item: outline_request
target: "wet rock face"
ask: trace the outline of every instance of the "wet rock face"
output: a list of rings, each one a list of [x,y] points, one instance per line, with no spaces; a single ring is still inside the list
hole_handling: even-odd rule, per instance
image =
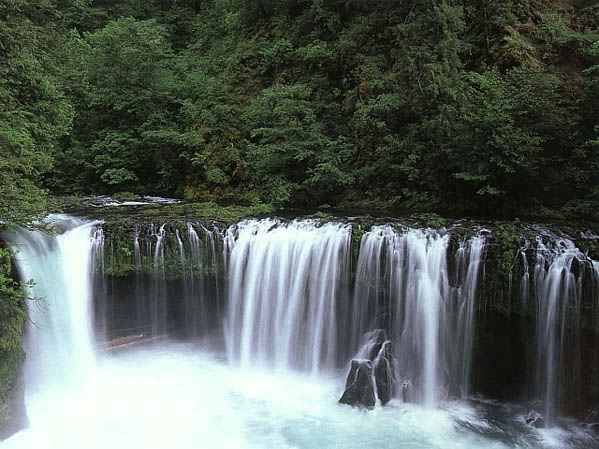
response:
[[[374,408],[376,401],[372,362],[368,360],[360,360],[352,359],[349,373],[347,377],[345,390],[339,401],[340,403],[357,407]]]
[[[385,341],[381,346],[380,350],[375,359],[374,364],[374,376],[378,397],[382,405],[386,405],[391,399],[393,394],[394,368],[393,355],[391,349],[391,341]]]
[[[358,353],[357,358],[352,360],[350,370],[346,382],[346,389],[339,403],[370,408],[375,406],[377,395],[382,405],[386,405],[392,399],[394,387],[394,361],[391,344],[385,331],[381,329],[377,329],[365,334],[362,347]]]
[[[388,340],[386,331],[382,329],[376,329],[365,334],[362,339],[362,347],[358,353],[358,357],[373,361],[376,359],[384,343]]]

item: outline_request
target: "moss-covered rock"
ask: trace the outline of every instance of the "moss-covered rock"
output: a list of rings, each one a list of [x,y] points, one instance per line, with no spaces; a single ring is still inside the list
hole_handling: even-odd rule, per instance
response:
[[[9,250],[0,245],[0,440],[19,430],[24,423],[25,415],[22,378],[21,371],[24,358],[22,347],[22,338],[25,319],[25,313],[23,293],[14,277]]]

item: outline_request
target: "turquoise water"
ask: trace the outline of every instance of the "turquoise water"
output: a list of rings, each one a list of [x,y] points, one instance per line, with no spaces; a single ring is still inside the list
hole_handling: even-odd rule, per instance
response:
[[[519,414],[491,417],[485,407],[454,403],[443,404],[438,410],[397,403],[368,412],[337,404],[342,387],[340,377],[317,378],[301,375],[232,368],[219,358],[194,347],[178,345],[166,345],[159,348],[136,350],[100,357],[93,373],[76,387],[37,392],[26,399],[31,427],[3,443],[2,449],[40,449],[49,448],[72,449],[178,449],[205,448],[347,449],[390,448],[413,449],[473,449],[598,447],[584,431],[576,427],[540,432],[522,425],[522,418]]]

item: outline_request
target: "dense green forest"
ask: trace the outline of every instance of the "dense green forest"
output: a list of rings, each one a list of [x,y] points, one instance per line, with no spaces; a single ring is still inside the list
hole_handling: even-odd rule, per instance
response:
[[[599,2],[577,0],[0,0],[0,218],[11,219],[45,210],[48,195],[137,193],[171,195],[192,200],[294,207],[330,206],[401,211],[429,211],[457,215],[599,219]]]

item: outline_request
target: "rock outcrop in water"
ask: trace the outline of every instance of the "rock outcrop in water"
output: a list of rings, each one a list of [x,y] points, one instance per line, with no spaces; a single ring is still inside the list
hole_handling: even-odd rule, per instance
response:
[[[340,403],[357,407],[374,408],[376,403],[374,377],[373,376],[373,366],[371,361],[367,360],[360,360],[352,359],[349,373],[347,377],[345,390],[339,401]]]
[[[394,379],[394,362],[391,343],[383,329],[377,329],[365,334],[362,347],[358,353],[357,358],[352,360],[349,373],[346,382],[346,389],[339,403],[371,408],[375,406],[377,396],[382,405],[386,405],[391,399],[393,395]]]
[[[363,343],[357,357],[362,357],[371,361],[374,362],[381,350],[385,342],[388,341],[387,333],[382,329],[376,329],[366,333],[363,338]]]
[[[393,394],[394,374],[394,366],[393,355],[391,349],[391,342],[387,340],[388,341],[383,342],[374,362],[374,375],[377,392],[378,397],[382,405],[386,405],[391,399]]]

